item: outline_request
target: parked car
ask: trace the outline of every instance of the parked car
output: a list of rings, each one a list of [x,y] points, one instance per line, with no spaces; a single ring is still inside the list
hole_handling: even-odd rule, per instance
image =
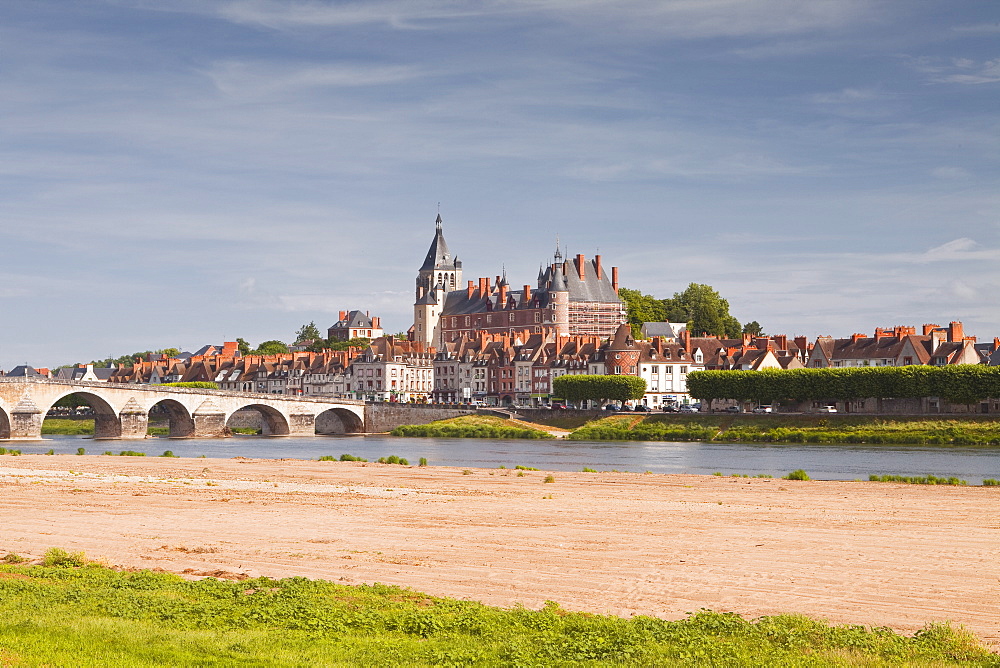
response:
[[[698,412],[698,408],[695,407],[695,404],[686,404],[680,406],[679,410],[680,412],[691,413]]]
[[[617,411],[619,410],[617,406],[613,404],[609,404],[605,406],[604,405],[603,410],[610,411]]]
[[[753,413],[759,413],[757,414],[766,413],[773,413],[773,408],[769,404],[764,406],[758,406],[753,409]]]
[[[743,411],[741,407],[737,406],[729,406],[725,408],[725,412],[730,413],[742,413]]]
[[[638,412],[650,412],[650,409],[651,410],[649,406],[644,404],[637,404],[633,409],[633,411]]]
[[[675,404],[664,404],[662,408],[662,412],[670,412],[674,413],[679,412],[679,407]]]
[[[819,407],[818,412],[823,413],[837,413],[839,409],[832,405],[828,405]]]

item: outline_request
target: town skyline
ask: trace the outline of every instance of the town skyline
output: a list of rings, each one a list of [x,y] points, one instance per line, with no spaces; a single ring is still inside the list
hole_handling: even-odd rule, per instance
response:
[[[438,201],[451,247],[471,277],[507,273],[514,284],[529,283],[560,235],[567,254],[599,255],[621,268],[621,285],[666,299],[692,282],[714,286],[741,322],[759,321],[768,333],[845,336],[879,327],[963,321],[967,332],[987,341],[1000,332],[1000,313],[990,297],[1000,291],[1000,230],[997,23],[989,7],[954,3],[764,2],[493,3],[468,8],[434,0],[416,3],[180,2],[166,9],[143,0],[33,3],[10,7],[0,34],[5,43],[2,205],[6,248],[0,299],[6,322],[0,338],[0,369],[22,364],[69,364],[138,350],[289,338],[302,323],[333,324],[340,309],[363,309],[381,317],[387,332],[405,331],[412,322],[412,281],[433,230]]]

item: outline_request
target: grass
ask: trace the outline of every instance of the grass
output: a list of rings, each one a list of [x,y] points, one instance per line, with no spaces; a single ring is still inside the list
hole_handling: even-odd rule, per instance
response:
[[[15,449],[11,449],[0,447],[0,455],[4,455],[7,454],[15,456],[22,454],[20,450]]]
[[[94,419],[78,420],[54,418],[48,418],[43,421],[41,431],[41,435],[94,435]]]
[[[968,485],[967,480],[962,480],[956,477],[938,477],[933,475],[921,476],[879,475],[873,474],[869,476],[869,481],[880,482],[891,482],[911,484],[932,485],[941,485],[964,486]],[[984,479],[984,486],[991,486],[986,484]]]
[[[802,469],[798,469],[791,472],[787,475],[782,478],[786,480],[807,481],[811,480],[810,476]]]
[[[566,436],[573,440],[694,441],[811,443],[826,444],[853,444],[1000,445],[1000,420],[976,417],[939,420],[916,417],[883,418],[879,417],[799,415],[764,415],[744,416],[716,414],[712,415],[654,415],[637,418],[631,415],[611,416],[587,424]]]
[[[675,665],[764,666],[1000,666],[1000,657],[989,653],[971,634],[943,624],[930,625],[910,637],[880,627],[832,626],[800,616],[777,616],[748,621],[734,614],[702,610],[676,622],[646,617],[627,618],[568,612],[549,601],[542,610],[500,609],[473,602],[432,597],[414,591],[378,584],[354,586],[296,578],[278,580],[259,578],[238,582],[210,579],[187,581],[171,574],[143,571],[122,573],[92,564],[77,568],[64,563],[56,567],[0,565],[0,660],[4,665],[229,666],[377,665],[384,666]]]
[[[395,455],[391,455],[387,457],[382,457],[377,460],[377,463],[390,464],[397,464],[409,466],[408,460],[404,458],[401,458]]]
[[[507,420],[496,416],[467,415],[422,425],[406,425],[398,427],[391,432],[392,436],[459,438],[533,439],[550,439],[555,437],[543,429],[530,423],[514,420]]]

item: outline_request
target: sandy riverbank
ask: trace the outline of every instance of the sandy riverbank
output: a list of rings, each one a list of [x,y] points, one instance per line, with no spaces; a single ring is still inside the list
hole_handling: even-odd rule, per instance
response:
[[[1000,644],[1000,488],[915,486],[880,483],[809,482],[682,475],[553,472],[555,483],[543,483],[547,473],[450,468],[288,460],[186,459],[36,455],[0,458],[0,550],[38,558],[49,546],[81,551],[114,565],[164,569],[178,573],[321,578],[349,583],[380,582],[405,586],[436,595],[473,599],[496,605],[537,607],[551,599],[567,608],[620,615],[645,614],[677,619],[702,607],[752,616],[797,612],[837,623],[884,625],[909,633],[934,620],[962,623],[997,649]]]

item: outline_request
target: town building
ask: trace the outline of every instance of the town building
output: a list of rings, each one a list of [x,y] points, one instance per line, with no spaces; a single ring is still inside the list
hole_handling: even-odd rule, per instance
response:
[[[947,328],[932,324],[924,324],[920,336],[912,326],[899,326],[892,328],[876,328],[872,338],[856,332],[849,338],[835,339],[829,336],[818,336],[807,363],[810,368],[832,368],[885,366],[979,364],[982,360],[981,353],[975,349],[976,337],[965,337],[962,322],[952,321]]]
[[[371,316],[369,311],[363,312],[359,310],[340,311],[338,321],[328,328],[328,339],[332,341],[346,341],[357,338],[376,339],[384,335],[380,322],[380,318]]]
[[[444,238],[440,214],[436,221],[436,232],[416,279],[413,326],[410,331],[410,339],[441,349],[444,343],[472,337],[481,331],[491,334],[524,332],[562,336],[597,336],[608,339],[625,320],[625,306],[618,294],[618,267],[612,267],[610,274],[604,269],[600,255],[589,261],[582,253],[571,260],[565,260],[558,248],[550,265],[540,268],[534,286],[524,283],[521,289],[512,289],[504,272],[494,278],[481,277],[462,286],[462,262],[452,255]]]

